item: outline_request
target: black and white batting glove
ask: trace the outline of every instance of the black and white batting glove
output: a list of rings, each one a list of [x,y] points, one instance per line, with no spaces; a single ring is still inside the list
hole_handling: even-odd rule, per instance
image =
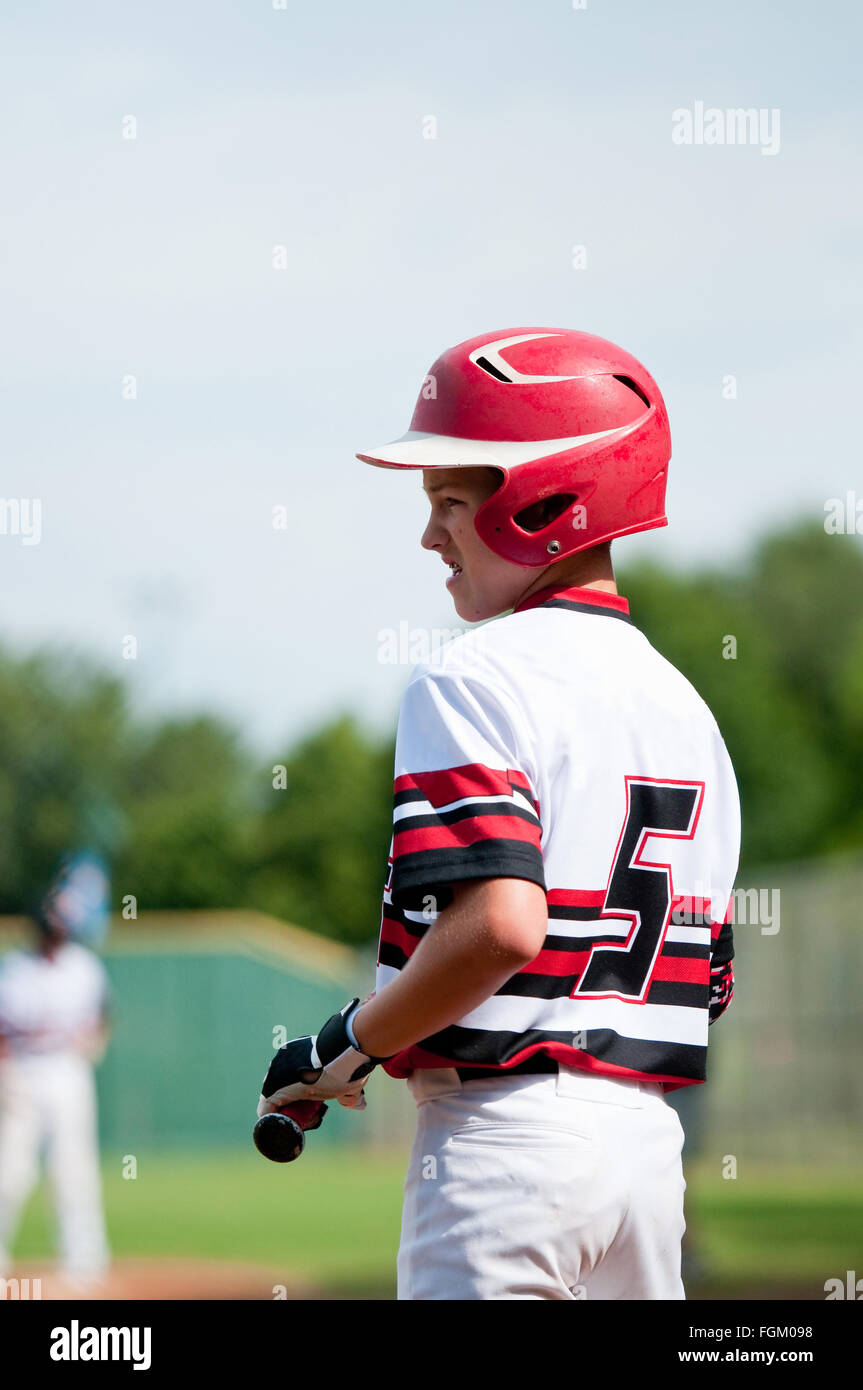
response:
[[[351,1040],[348,1028],[360,1002],[357,997],[326,1022],[316,1036],[307,1036],[291,1040],[277,1051],[264,1080],[257,1110],[258,1117],[277,1110],[289,1103],[300,1100],[325,1100],[335,1098],[349,1108],[364,1109],[366,1104],[363,1089],[367,1077],[379,1063],[389,1059],[370,1056],[361,1051]],[[311,1081],[303,1079],[303,1072],[318,1071],[317,1078]]]

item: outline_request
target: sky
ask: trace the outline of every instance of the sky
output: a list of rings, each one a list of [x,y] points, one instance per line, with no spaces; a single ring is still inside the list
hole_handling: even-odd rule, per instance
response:
[[[145,6],[5,2],[0,23],[0,108],[6,137],[0,157],[0,498],[8,503],[0,543],[0,642],[18,651],[47,644],[83,652],[124,682],[134,706],[147,714],[212,710],[233,722],[253,747],[270,752],[348,709],[374,730],[391,732],[411,664],[381,663],[381,633],[457,627],[439,558],[419,548],[426,512],[419,475],[369,468],[353,454],[405,432],[424,373],[443,349],[484,331],[539,325],[582,329],[619,343],[646,364],[668,403],[673,445],[665,529],[617,543],[617,562],[736,565],[759,535],[803,514],[822,519],[827,498],[863,491],[859,441],[851,420],[861,367],[860,7],[853,3],[686,3],[442,0],[438,4],[151,1]],[[700,102],[703,109],[757,108],[765,124],[753,143],[676,143],[672,131]],[[39,501],[40,535],[15,533],[8,499]]]

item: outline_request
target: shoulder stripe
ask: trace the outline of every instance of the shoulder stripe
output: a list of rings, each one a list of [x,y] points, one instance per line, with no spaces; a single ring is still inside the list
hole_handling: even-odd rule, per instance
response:
[[[414,895],[425,888],[480,878],[511,877],[529,880],[544,888],[543,861],[539,848],[534,844],[516,839],[495,839],[481,838],[467,845],[447,844],[429,846],[401,854],[394,860],[391,893],[394,902],[408,893]],[[435,832],[427,831],[422,833],[430,837]]]

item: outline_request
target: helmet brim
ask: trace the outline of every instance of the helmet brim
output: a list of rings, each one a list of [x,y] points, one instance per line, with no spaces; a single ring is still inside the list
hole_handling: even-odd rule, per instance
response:
[[[410,430],[397,440],[356,454],[359,460],[381,467],[401,469],[472,467],[494,467],[506,473],[519,465],[555,455],[624,431],[631,426],[622,427],[566,438],[529,441],[494,441],[470,439]]]

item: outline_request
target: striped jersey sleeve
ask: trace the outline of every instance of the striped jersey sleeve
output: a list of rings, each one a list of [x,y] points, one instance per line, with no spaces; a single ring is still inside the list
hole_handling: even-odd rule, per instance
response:
[[[433,897],[436,909],[443,905],[440,893],[455,881],[510,876],[531,881],[545,888],[542,851],[540,809],[503,696],[475,676],[419,666],[414,673],[402,703],[396,746],[393,829],[389,891],[393,906],[408,909]]]
[[[722,924],[714,924],[715,938],[712,942],[709,978],[709,1024],[714,1023],[727,1008],[733,996],[734,980],[732,961],[734,956],[733,941],[733,931],[729,913]]]

